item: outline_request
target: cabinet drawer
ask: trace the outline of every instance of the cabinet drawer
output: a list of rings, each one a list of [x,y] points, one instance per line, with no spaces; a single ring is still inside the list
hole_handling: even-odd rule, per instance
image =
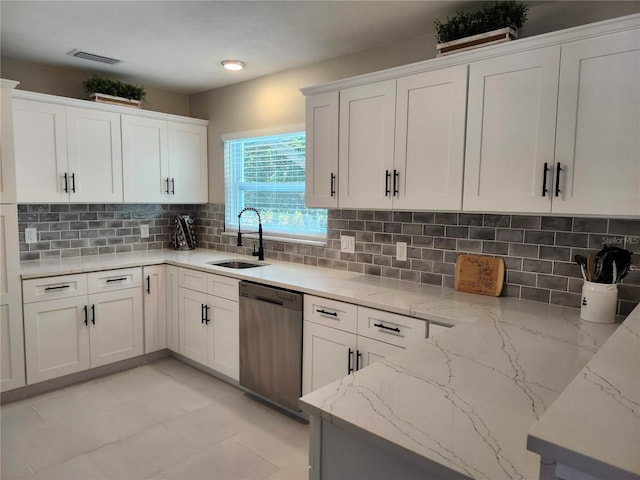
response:
[[[305,295],[304,300],[304,318],[305,320],[353,333],[357,332],[357,306],[342,302],[309,295]]]
[[[184,268],[179,268],[179,286],[203,293],[208,293],[208,273]]]
[[[427,335],[427,322],[419,319],[363,307],[358,307],[358,335],[367,337],[403,347],[423,341]]]
[[[443,332],[447,330],[452,327],[450,327],[437,324],[436,324],[429,322],[428,338],[432,338]]]
[[[208,293],[212,295],[234,301],[239,301],[239,280],[237,279],[227,277],[213,274],[208,274]]]
[[[28,303],[79,296],[87,294],[87,274],[76,274],[74,275],[68,275],[26,280],[23,283],[23,299],[24,303]]]
[[[88,273],[88,289],[90,294],[134,288],[142,286],[142,274],[141,267],[95,272]]]

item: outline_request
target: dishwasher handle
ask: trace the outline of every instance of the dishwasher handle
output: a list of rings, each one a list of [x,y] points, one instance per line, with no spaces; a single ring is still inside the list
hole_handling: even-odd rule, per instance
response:
[[[273,304],[280,306],[283,306],[283,301],[274,299],[267,298],[259,296],[254,297],[255,300],[261,301]]]

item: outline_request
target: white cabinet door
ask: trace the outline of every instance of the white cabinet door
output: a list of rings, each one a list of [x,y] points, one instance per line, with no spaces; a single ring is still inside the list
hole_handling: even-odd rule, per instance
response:
[[[356,352],[356,334],[335,329],[304,320],[303,337],[303,395],[322,387],[349,374],[349,369],[355,370]]]
[[[82,296],[32,303],[24,305],[25,348],[27,379],[28,384],[30,384],[81,371],[90,368],[89,329],[90,314],[87,310],[86,296]]]
[[[165,265],[143,267],[144,293],[144,352],[147,353],[167,348],[167,318],[170,312],[167,308],[167,278]]]
[[[207,130],[206,126],[183,123],[168,122],[168,136],[170,175],[171,179],[170,183],[171,201],[175,203],[206,203],[208,199]]]
[[[0,205],[0,392],[26,385],[25,383],[24,344],[22,306],[18,243],[17,205]]]
[[[397,82],[395,147],[393,184],[396,188],[393,204],[394,209],[417,210],[460,210],[462,205],[462,193],[467,85],[467,65],[447,68],[399,78]]]
[[[179,268],[171,265],[166,265],[166,297],[167,331],[167,347],[174,352],[179,352],[180,347],[179,338],[179,286],[178,282]]]
[[[120,119],[120,114],[81,108],[66,107],[68,160],[70,179],[70,200],[74,202],[106,202],[119,203],[123,201],[122,178],[122,161]]]
[[[96,367],[144,354],[142,292],[140,287],[90,295],[89,300],[91,312],[90,337],[91,366]]]
[[[562,45],[558,107],[558,120],[556,142],[556,164],[562,165],[558,197],[554,196],[553,212],[567,214],[640,215],[640,30],[633,30]]]
[[[205,322],[213,335],[210,347],[209,362],[208,366],[221,373],[235,380],[239,380],[239,306],[238,302],[233,301],[213,296],[209,296],[208,309],[205,316]]]
[[[204,306],[207,305],[208,297],[205,293],[197,292],[181,287],[179,290],[179,336],[180,346],[179,353],[195,361],[204,365],[208,364],[210,342],[209,337],[210,330],[204,320]]]
[[[65,190],[64,174],[68,174],[67,153],[67,135],[66,110],[64,106],[16,99],[13,102],[17,198],[19,203],[56,202],[68,202],[69,194]]]
[[[322,208],[338,208],[338,186],[337,182],[338,168],[338,131],[339,109],[339,92],[330,92],[306,98],[306,177],[305,202],[307,207]]]
[[[386,357],[396,352],[404,350],[404,348],[398,346],[375,340],[366,337],[358,336],[357,343],[357,366],[359,370]]]
[[[122,115],[122,152],[124,201],[134,203],[161,203],[170,201],[169,190],[169,171],[167,138],[168,140],[167,121],[138,117],[130,115]]]
[[[372,84],[345,89],[340,92],[339,135],[339,204],[341,208],[392,208],[392,180],[395,122],[395,102],[396,80],[389,80]]]
[[[468,111],[465,164],[463,209],[473,211],[551,212],[551,203],[555,138],[557,94],[560,46],[555,46],[517,53],[471,63],[469,75]],[[548,191],[543,195],[546,163],[550,169],[546,175]]]

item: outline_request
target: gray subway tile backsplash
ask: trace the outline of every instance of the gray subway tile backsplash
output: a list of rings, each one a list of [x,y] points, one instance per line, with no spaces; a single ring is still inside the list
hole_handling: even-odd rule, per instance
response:
[[[615,219],[549,216],[358,210],[330,210],[326,246],[314,246],[267,240],[265,246],[267,258],[440,286],[452,287],[456,258],[461,253],[479,253],[500,256],[505,260],[506,281],[502,295],[579,308],[583,280],[579,267],[572,261],[575,254],[594,254],[606,244],[619,246],[640,253],[640,219]],[[21,261],[169,248],[174,216],[183,213],[191,214],[196,220],[198,246],[231,253],[250,254],[253,246],[235,247],[235,237],[224,236],[224,205],[143,205],[115,204],[18,205]],[[631,272],[619,287],[619,314],[628,314],[640,301],[640,272]],[[340,235],[353,235],[356,239],[356,254],[340,253]],[[35,227],[39,234],[38,243],[28,245],[24,243],[24,227]],[[395,244],[399,240],[407,243],[408,261],[395,260]],[[149,239],[140,239],[140,224],[150,225]]]

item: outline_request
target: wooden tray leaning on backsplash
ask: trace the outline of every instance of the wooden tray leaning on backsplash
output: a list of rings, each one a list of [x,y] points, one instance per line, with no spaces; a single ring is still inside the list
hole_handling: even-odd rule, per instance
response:
[[[500,258],[490,256],[470,255],[464,254],[457,257],[454,281],[454,288],[459,291],[494,296],[499,296],[502,290],[505,272],[504,261]]]

